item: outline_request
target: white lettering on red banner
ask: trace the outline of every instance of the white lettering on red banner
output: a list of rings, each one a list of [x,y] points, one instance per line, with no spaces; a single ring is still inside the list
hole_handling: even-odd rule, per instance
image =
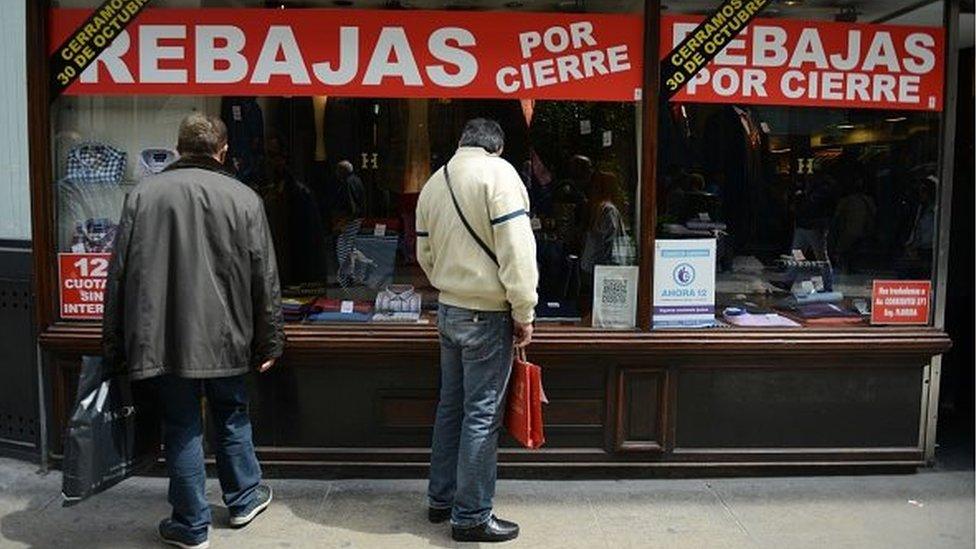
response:
[[[642,77],[642,19],[632,15],[305,9],[287,10],[225,9],[146,9],[65,92],[69,94],[323,95],[373,97],[527,98],[632,101],[639,96]],[[53,9],[50,44],[58,44],[89,15],[86,10]]]
[[[100,320],[103,314],[103,304],[111,253],[59,253],[59,294],[61,319]]]
[[[682,102],[725,103],[914,110],[942,110],[944,35],[941,27],[920,27],[771,19],[756,19],[733,40],[671,100]],[[665,57],[691,33],[702,19],[694,16],[665,16],[661,24],[660,57]]]

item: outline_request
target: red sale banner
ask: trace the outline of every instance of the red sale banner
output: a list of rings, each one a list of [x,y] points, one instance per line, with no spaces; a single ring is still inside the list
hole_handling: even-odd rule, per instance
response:
[[[427,11],[296,9],[147,9],[131,22],[64,93],[75,94],[318,95],[373,97],[525,98],[633,101],[641,98],[642,52],[642,17],[629,15]],[[59,45],[84,22],[90,11],[54,8],[51,15],[50,44]],[[85,59],[83,42],[63,48],[68,56],[75,48],[78,59]]]
[[[873,283],[871,317],[871,324],[897,324],[924,325],[928,323],[931,300],[931,281],[921,281],[876,280]]]
[[[944,37],[943,28],[861,24],[775,19],[755,19],[671,99],[678,102],[720,103],[913,110],[941,110],[943,105]],[[694,30],[703,18],[694,16],[665,16],[661,23],[660,55],[662,60]],[[714,47],[703,34],[701,43],[692,40],[685,46],[691,55],[698,48],[705,52]]]
[[[102,318],[104,294],[108,275],[109,262],[111,254],[105,253],[59,253],[59,262],[60,311],[62,319],[98,320]]]

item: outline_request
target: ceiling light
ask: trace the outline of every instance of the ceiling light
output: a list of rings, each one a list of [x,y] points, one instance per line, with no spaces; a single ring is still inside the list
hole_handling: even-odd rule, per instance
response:
[[[841,130],[851,130],[855,128],[855,125],[848,123],[844,123],[842,124],[838,124],[836,127]]]
[[[903,122],[903,121],[907,120],[907,117],[903,116],[896,116],[898,117],[886,118],[885,120],[886,122],[893,123]]]

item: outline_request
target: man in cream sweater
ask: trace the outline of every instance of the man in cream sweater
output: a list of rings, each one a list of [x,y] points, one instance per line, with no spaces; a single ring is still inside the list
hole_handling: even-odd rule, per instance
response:
[[[476,118],[466,123],[456,154],[428,180],[421,193],[417,209],[418,260],[432,284],[441,292],[438,323],[441,345],[441,391],[433,435],[428,496],[430,522],[451,521],[453,538],[458,541],[505,541],[518,537],[518,526],[491,514],[495,487],[498,432],[504,413],[504,400],[513,357],[513,346],[524,347],[531,341],[538,277],[535,242],[528,214],[528,195],[514,167],[500,157],[504,144],[504,134],[497,122]]]

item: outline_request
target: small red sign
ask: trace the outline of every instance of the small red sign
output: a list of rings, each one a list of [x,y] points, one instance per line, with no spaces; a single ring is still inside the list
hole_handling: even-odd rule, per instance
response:
[[[103,303],[108,274],[109,261],[111,254],[105,253],[60,253],[59,258],[59,272],[60,316],[64,319],[89,320],[101,320],[103,313]]]
[[[871,324],[891,324],[924,325],[928,323],[931,303],[931,281],[923,281],[873,280],[871,319]]]

